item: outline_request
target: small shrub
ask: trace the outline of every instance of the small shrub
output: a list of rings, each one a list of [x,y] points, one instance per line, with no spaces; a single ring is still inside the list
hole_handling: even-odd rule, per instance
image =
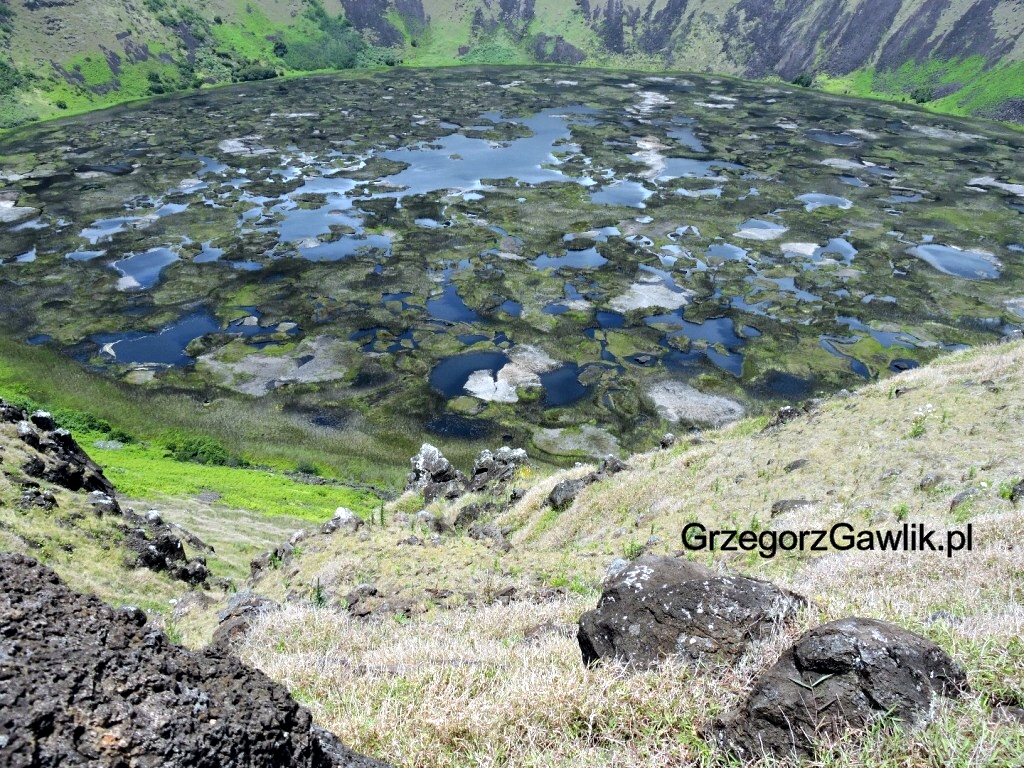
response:
[[[633,539],[631,539],[623,545],[623,555],[626,560],[635,561],[645,553],[645,548],[643,544]]]
[[[807,72],[802,72],[790,82],[795,85],[806,88],[811,86],[813,83],[813,75]]]
[[[910,94],[912,99],[918,104],[930,102],[935,100],[935,94],[933,89],[929,87],[920,87],[914,89]]]
[[[59,110],[64,110],[68,109],[68,105],[66,101],[62,99],[56,101],[55,105]]]

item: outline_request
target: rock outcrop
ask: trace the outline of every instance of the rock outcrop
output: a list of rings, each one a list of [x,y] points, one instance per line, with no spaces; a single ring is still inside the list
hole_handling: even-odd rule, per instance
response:
[[[596,610],[584,613],[579,622],[578,640],[585,663],[592,664],[601,659],[614,659],[641,667],[652,667],[671,655],[692,663],[708,659],[730,660],[740,656],[751,641],[764,637],[793,615],[805,601],[803,597],[765,582],[739,576],[722,576],[696,563],[665,556],[644,556],[616,574],[606,584]]]
[[[504,446],[495,451],[485,450],[477,455],[470,478],[455,468],[439,449],[428,443],[423,443],[418,454],[410,459],[411,470],[407,477],[405,490],[421,490],[426,504],[438,499],[455,499],[469,492],[478,492],[500,488],[516,477],[516,470],[528,463],[528,457],[525,451]]]
[[[0,400],[0,423],[16,424],[18,438],[33,450],[33,455],[29,457],[22,467],[26,475],[75,491],[81,490],[100,491],[112,496],[115,488],[104,475],[102,469],[89,458],[67,430],[58,428],[51,414],[43,411],[36,411],[31,414],[24,410]]]
[[[147,627],[145,614],[137,608],[114,609],[96,598],[72,592],[51,570],[20,554],[0,553],[0,764],[14,768],[41,768],[77,766],[164,766],[176,768],[211,768],[252,766],[386,768],[385,764],[349,751],[336,737],[314,725],[308,711],[296,703],[285,688],[221,650],[192,651],[170,643],[162,632]]]
[[[955,697],[967,690],[966,674],[942,649],[919,635],[883,621],[861,618],[848,618],[815,628],[804,634],[758,681],[743,706],[712,722],[703,735],[745,761],[764,755],[813,754],[821,740],[840,735],[846,729],[863,727],[879,716],[890,716],[915,724],[927,717],[934,699],[939,696]]]

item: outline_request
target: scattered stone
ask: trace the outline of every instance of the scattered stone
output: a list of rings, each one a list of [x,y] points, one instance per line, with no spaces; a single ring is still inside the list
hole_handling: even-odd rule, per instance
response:
[[[944,479],[941,474],[933,473],[928,473],[920,479],[918,486],[921,491],[928,491],[932,490],[941,484]]]
[[[512,549],[512,545],[506,538],[507,534],[505,530],[500,528],[494,523],[478,524],[471,526],[468,532],[470,537],[476,540],[482,540],[490,542],[490,546],[502,553],[506,553]]]
[[[784,467],[784,472],[790,473],[797,470],[802,468],[808,464],[808,460],[804,458],[800,458],[793,461],[788,464]]]
[[[548,502],[553,509],[561,510],[569,506],[588,484],[584,479],[562,480],[553,488],[548,497]]]
[[[591,665],[602,659],[614,659],[640,667],[652,667],[671,655],[693,664],[708,658],[731,660],[740,656],[750,642],[766,636],[791,617],[806,600],[800,596],[766,582],[739,576],[722,576],[697,563],[670,557],[645,555],[620,572],[606,583],[596,609],[583,614],[579,622],[578,640],[584,663]]]
[[[773,519],[785,514],[803,509],[812,506],[816,503],[805,499],[785,499],[774,502],[771,507],[770,514]]]
[[[771,418],[763,431],[775,430],[779,427],[796,419],[811,415],[817,411],[821,401],[815,399],[807,402],[797,407],[791,406],[784,406],[777,411]]]
[[[979,490],[972,488],[968,488],[957,493],[950,501],[949,511],[952,512],[963,506],[980,495]]]
[[[483,513],[483,507],[477,503],[473,503],[465,506],[460,509],[455,519],[454,523],[455,529],[463,529],[468,527],[479,520]]]
[[[925,720],[936,696],[955,697],[968,690],[965,672],[939,647],[920,636],[889,623],[866,618],[847,618],[812,629],[801,637],[758,681],[744,705],[708,725],[702,734],[745,762],[765,755],[784,756],[795,752],[802,756],[812,756],[820,740],[838,736],[850,728],[863,728],[880,716],[894,717],[914,725]]]
[[[0,674],[3,717],[0,721],[0,765],[51,768],[71,766],[187,766],[195,768],[278,766],[285,768],[386,768],[384,763],[352,753],[337,738],[314,725],[310,713],[294,701],[286,689],[217,647],[194,651],[171,643],[161,631],[146,626],[146,615],[138,608],[113,609],[95,597],[71,592],[52,571],[23,556],[6,553],[0,555]]]
[[[246,590],[234,595],[228,602],[227,607],[218,614],[218,626],[212,636],[211,645],[232,649],[240,643],[248,632],[253,620],[266,613],[279,610],[280,605],[266,596]]]
[[[441,516],[437,516],[430,513],[425,510],[423,510],[416,515],[416,520],[428,530],[434,534],[441,535],[453,534],[456,530]]]
[[[328,535],[332,534],[340,529],[343,529],[350,534],[356,532],[364,525],[364,521],[348,508],[342,507],[338,507],[332,518],[323,524],[320,529],[321,533]]]
[[[1016,505],[1019,500],[1024,497],[1024,479],[1015,484],[1011,490],[1009,500]]]
[[[667,449],[672,447],[676,444],[677,440],[676,436],[672,433],[665,433],[660,440],[660,447],[663,449]]]

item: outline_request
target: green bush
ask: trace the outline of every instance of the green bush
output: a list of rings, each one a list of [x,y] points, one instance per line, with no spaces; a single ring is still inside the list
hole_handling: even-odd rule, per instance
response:
[[[164,437],[163,443],[170,454],[176,461],[213,465],[224,465],[229,463],[229,456],[227,450],[216,440],[207,436],[173,433]]]
[[[254,63],[250,63],[240,68],[236,74],[237,79],[241,81],[256,81],[272,79],[278,76],[277,71],[273,68],[265,65]]]
[[[813,75],[807,72],[802,72],[790,82],[795,85],[802,87],[810,87],[813,83]]]

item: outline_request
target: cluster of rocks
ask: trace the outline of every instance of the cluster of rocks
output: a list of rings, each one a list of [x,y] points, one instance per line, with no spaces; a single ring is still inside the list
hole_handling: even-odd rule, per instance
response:
[[[40,483],[47,483],[74,492],[89,492],[85,504],[97,517],[118,517],[115,527],[124,535],[123,542],[127,550],[125,560],[128,567],[142,567],[166,573],[191,585],[207,584],[210,574],[203,556],[188,558],[181,539],[202,551],[213,551],[187,531],[165,523],[158,512],[152,511],[140,516],[129,508],[122,509],[116,499],[114,487],[97,464],[92,461],[67,430],[58,427],[52,415],[44,411],[29,412],[0,400],[0,423],[12,424],[28,455],[20,467],[27,480],[11,473],[7,476],[23,489],[19,507],[53,511],[60,506],[52,489],[44,488]]]
[[[453,500],[467,493],[499,488],[507,484],[515,478],[517,470],[527,464],[529,458],[523,449],[515,449],[504,446],[495,451],[484,450],[476,457],[471,475],[467,476],[451,464],[436,447],[424,442],[418,454],[410,459],[412,467],[407,479],[405,490],[421,490],[426,504],[440,498]]]
[[[813,755],[821,745],[851,729],[864,727],[879,717],[896,717],[912,724],[926,719],[937,696],[955,697],[968,690],[964,672],[943,650],[923,637],[886,622],[861,618],[846,618],[807,631],[758,681],[744,704],[707,724],[700,733],[707,739],[745,761],[769,755]],[[696,563],[669,557],[645,556],[608,578],[597,608],[581,616],[577,636],[584,662],[591,665],[601,659],[615,659],[640,668],[652,667],[670,656],[698,667],[709,661],[730,662],[740,658],[752,642],[768,637],[794,618],[806,599],[762,580],[718,574]]]
[[[310,713],[293,699],[284,687],[215,646],[196,652],[171,643],[161,631],[147,627],[145,614],[137,608],[114,609],[95,597],[72,592],[51,570],[22,555],[0,553],[0,646],[0,764],[14,767],[163,765],[208,768],[276,765],[288,768],[386,768],[385,764],[352,752],[330,733],[314,725]]]
[[[44,411],[36,411],[30,414],[25,410],[0,400],[0,423],[16,424],[18,438],[33,452],[20,468],[26,475],[74,491],[98,491],[110,495],[114,495],[114,486],[104,475],[102,469],[92,461],[75,441],[67,430],[58,428],[51,414]]]

